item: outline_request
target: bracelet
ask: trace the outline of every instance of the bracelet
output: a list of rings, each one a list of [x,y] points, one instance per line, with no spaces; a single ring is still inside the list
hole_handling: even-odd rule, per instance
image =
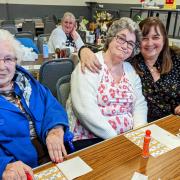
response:
[[[89,48],[85,45],[84,45],[79,49],[78,54],[78,56],[81,61],[81,57],[80,54],[82,49],[87,48]]]

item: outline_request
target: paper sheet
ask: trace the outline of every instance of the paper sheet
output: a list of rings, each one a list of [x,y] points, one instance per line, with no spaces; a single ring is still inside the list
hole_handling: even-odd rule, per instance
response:
[[[145,132],[147,129],[151,130],[151,136],[160,142],[168,147],[168,148],[173,149],[180,146],[180,142],[179,138],[178,138],[174,135],[165,130],[154,124],[149,126],[148,126],[144,128],[141,129]]]
[[[34,180],[67,180],[66,178],[59,169],[55,166],[53,167],[51,167],[40,172],[35,174],[34,176]]]
[[[93,170],[92,169],[92,168],[85,163],[80,157],[76,157],[72,159],[70,159],[61,163],[57,164],[57,166],[65,176],[68,180],[71,180],[75,178],[83,175]]]
[[[151,135],[150,148],[149,150],[151,155],[155,157],[157,157],[175,148],[180,146],[180,139],[176,136],[163,129],[158,126],[153,124],[143,128],[136,130],[130,132],[125,134],[124,136],[134,143],[142,149],[145,132],[147,129],[151,130]]]
[[[140,173],[136,172],[132,175],[134,176],[130,179],[133,180],[148,180],[148,176],[146,176]]]
[[[39,70],[41,65],[23,65],[21,66],[27,70]]]

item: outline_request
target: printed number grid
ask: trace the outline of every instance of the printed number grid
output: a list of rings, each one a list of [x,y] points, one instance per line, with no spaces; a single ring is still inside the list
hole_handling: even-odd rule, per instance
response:
[[[171,150],[171,149],[166,146],[158,141],[152,137],[151,136],[150,146],[149,144],[150,150],[149,148],[150,155],[154,156],[152,157],[157,157]],[[141,130],[136,130],[138,131],[134,131],[126,134],[124,136],[127,138],[142,149],[143,147],[144,135],[146,134]]]
[[[67,180],[67,179],[57,167],[55,166],[56,167],[49,168],[38,173],[34,175],[35,179],[36,180]]]

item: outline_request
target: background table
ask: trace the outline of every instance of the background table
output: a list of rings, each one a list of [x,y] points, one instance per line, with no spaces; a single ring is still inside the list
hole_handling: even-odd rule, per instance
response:
[[[44,62],[53,60],[57,59],[54,54],[49,54],[49,57],[44,59],[42,54],[39,54],[38,57],[38,59],[34,61],[23,61],[21,62],[21,66],[23,67],[33,74],[34,77],[39,80],[39,71],[41,66]],[[73,62],[75,66],[77,65],[79,61],[78,54],[75,52],[76,53],[72,53],[70,57],[70,58]]]

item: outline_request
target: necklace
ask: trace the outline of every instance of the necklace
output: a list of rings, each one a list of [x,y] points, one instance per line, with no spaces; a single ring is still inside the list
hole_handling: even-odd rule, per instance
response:
[[[150,72],[154,73],[152,72],[156,72],[155,71],[154,67],[148,67],[148,70],[149,68]]]
[[[157,71],[156,67],[152,66],[146,64],[146,65],[151,73],[157,72]]]

